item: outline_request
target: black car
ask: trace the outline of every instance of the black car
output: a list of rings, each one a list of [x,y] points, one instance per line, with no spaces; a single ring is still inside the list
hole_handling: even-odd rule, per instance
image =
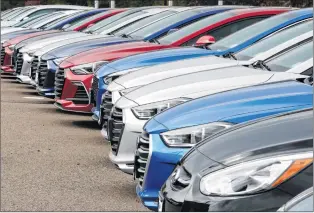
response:
[[[235,126],[204,140],[184,156],[164,185],[159,194],[158,211],[276,211],[283,205],[292,198],[313,185],[313,108],[261,119]]]
[[[313,185],[312,187],[306,190],[298,195],[288,202],[277,211],[282,212],[294,212],[298,211],[305,212],[312,212],[314,211],[313,204]]]

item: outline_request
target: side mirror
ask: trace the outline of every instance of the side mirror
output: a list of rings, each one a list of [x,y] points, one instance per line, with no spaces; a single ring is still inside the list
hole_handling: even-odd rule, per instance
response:
[[[93,26],[95,24],[93,23],[90,24],[85,28],[89,28]]]
[[[177,31],[179,29],[175,28],[172,28],[174,29],[170,29],[167,33],[168,36],[170,34]]]
[[[65,24],[62,28],[63,30],[71,26],[70,24]]]
[[[203,35],[205,36],[200,37],[196,42],[194,46],[199,47],[205,47],[214,43],[215,43],[215,38],[213,36],[207,35]]]

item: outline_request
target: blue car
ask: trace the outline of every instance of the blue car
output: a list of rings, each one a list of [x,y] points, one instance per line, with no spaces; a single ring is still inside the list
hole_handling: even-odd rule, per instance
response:
[[[92,111],[93,113],[93,120],[99,120],[99,114],[101,99],[108,85],[104,83],[104,79],[109,75],[121,71],[129,71],[138,69],[142,67],[151,66],[163,63],[192,58],[211,55],[228,57],[232,57],[232,53],[235,53],[253,44],[267,36],[293,24],[313,17],[313,8],[307,8],[288,12],[266,19],[230,35],[210,46],[210,49],[205,49],[190,47],[169,49],[150,52],[126,57],[107,64],[101,67],[94,78],[94,82],[98,82],[98,87],[96,93],[97,94],[95,98],[96,102],[95,106]]]
[[[237,124],[271,115],[312,107],[313,101],[313,88],[311,85],[295,81],[283,81],[274,83],[265,84],[232,90],[204,97],[178,105],[157,115],[147,122],[144,127],[144,131],[139,138],[137,144],[137,149],[135,157],[134,176],[139,181],[136,190],[137,194],[147,208],[157,211],[157,205],[158,193],[161,187],[172,172],[178,162],[189,149],[196,143],[222,130]]]
[[[72,43],[54,49],[45,54],[40,59],[47,62],[48,71],[46,73],[46,78],[42,78],[43,83],[37,87],[38,92],[43,95],[49,97],[54,91],[54,78],[57,66],[58,65],[54,61],[86,51],[100,47],[128,42],[137,41],[139,40],[150,41],[163,35],[172,29],[177,29],[200,19],[204,17],[229,10],[233,8],[240,8],[232,6],[228,7],[206,7],[192,8],[166,17],[160,20],[142,28],[139,26],[139,22],[148,21],[145,19],[149,19],[151,23],[161,15],[157,14],[137,22],[114,33],[117,36],[105,36],[102,38],[94,39]],[[138,26],[138,30],[134,30],[134,25]],[[153,30],[150,26],[154,26]],[[175,10],[169,12],[176,12]]]

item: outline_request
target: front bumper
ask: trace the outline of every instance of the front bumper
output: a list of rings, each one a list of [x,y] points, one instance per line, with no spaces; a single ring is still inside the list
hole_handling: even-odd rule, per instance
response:
[[[167,180],[165,184],[162,188],[159,194],[159,198],[160,200],[158,209],[166,212],[170,211],[174,211],[178,212],[181,211],[185,212],[192,211],[203,211],[226,212],[264,212],[269,211],[274,212],[278,210],[281,206],[293,197],[289,194],[283,191],[276,188],[265,192],[253,195],[220,197],[222,196],[207,196],[201,193],[199,189],[201,176],[199,175],[194,175],[190,184],[186,188],[180,189],[175,189],[171,184],[170,178]]]
[[[133,174],[134,166],[134,154],[136,150],[136,144],[138,136],[141,134],[143,127],[147,121],[148,120],[140,120],[135,117],[131,110],[132,109],[123,109],[123,119],[124,127],[121,133],[117,151],[115,154],[111,148],[110,152],[109,157],[112,162],[116,165],[123,171],[129,174]],[[103,133],[107,129],[102,129]]]
[[[40,63],[36,72],[36,75],[38,75],[38,82],[36,82],[36,89],[40,95],[50,98],[54,98],[55,95],[54,90],[55,75],[56,69],[57,68],[55,63],[51,60],[47,61],[40,61]]]
[[[84,113],[91,113],[92,108],[93,106],[94,105],[90,103],[90,97],[89,91],[91,87],[91,83],[92,75],[76,75],[71,72],[72,71],[67,71],[66,73],[66,77],[64,80],[61,97],[55,99],[56,103],[61,110],[68,111]],[[60,89],[62,86],[60,85],[59,85]]]
[[[13,51],[12,51],[7,47],[2,47],[1,54],[1,70],[5,73],[14,73],[15,71],[12,63],[12,59]]]
[[[21,75],[17,75],[16,77],[18,82],[27,84],[31,84],[31,78],[29,76]]]
[[[142,185],[141,186],[139,182],[136,187],[136,192],[138,196],[146,207],[154,211],[157,211],[158,203],[158,194],[162,186],[174,170],[176,165],[179,161],[186,153],[190,149],[184,148],[170,148],[165,145],[161,138],[159,134],[150,134],[149,145],[149,154],[146,167]],[[135,169],[138,169],[136,165]]]

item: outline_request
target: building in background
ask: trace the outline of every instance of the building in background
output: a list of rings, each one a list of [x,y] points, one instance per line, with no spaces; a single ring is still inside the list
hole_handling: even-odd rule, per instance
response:
[[[27,6],[34,5],[38,5],[42,2],[39,0],[25,0],[25,1],[24,5]]]

